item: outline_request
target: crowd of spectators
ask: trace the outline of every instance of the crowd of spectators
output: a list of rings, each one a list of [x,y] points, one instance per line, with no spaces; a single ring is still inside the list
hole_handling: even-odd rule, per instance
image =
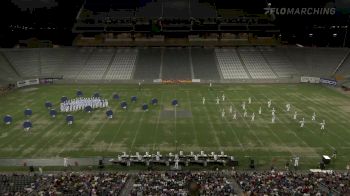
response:
[[[97,173],[80,173],[68,172],[52,174],[22,174],[18,175],[14,174],[9,175],[5,174],[0,175],[0,195],[8,196],[17,195],[40,195],[44,196],[59,195],[72,195],[89,196],[102,195],[106,196],[123,195],[137,196],[142,195],[157,195],[161,196],[174,195],[218,195],[227,196],[244,194],[243,195],[319,195],[350,195],[350,172],[330,172],[326,173],[320,172],[317,173],[300,171],[296,172],[287,171],[281,172],[273,171],[259,172],[255,171],[241,172],[204,171],[192,172],[175,171],[161,172],[154,171],[134,173],[107,172]]]
[[[128,174],[116,173],[100,173],[96,174],[80,173],[58,173],[60,174],[41,175],[37,175],[31,176],[27,175],[2,175],[0,185],[0,195],[41,195],[45,196],[58,195],[86,195],[90,196],[97,195],[118,195],[123,188],[128,178]],[[20,179],[27,178],[27,176],[31,178],[19,184]]]
[[[350,195],[350,174],[346,172],[342,173],[337,173],[333,172],[329,173],[314,173],[310,172],[304,173],[282,172],[268,171],[270,172],[246,172],[240,173],[238,172],[234,174],[234,177],[241,188],[247,195],[262,195],[266,194],[271,195],[341,195]]]
[[[234,189],[231,184],[227,179],[227,175],[223,173],[219,172],[207,172],[167,172],[163,173],[159,172],[155,172],[139,173],[136,178],[133,187],[131,191],[131,196],[142,195],[224,195],[234,195]]]
[[[8,93],[10,91],[15,88],[15,84],[1,85],[0,83],[0,95],[4,95]]]

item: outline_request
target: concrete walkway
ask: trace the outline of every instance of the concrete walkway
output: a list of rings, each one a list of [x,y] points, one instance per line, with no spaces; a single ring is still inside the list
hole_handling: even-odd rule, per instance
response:
[[[6,167],[11,166],[64,166],[64,158],[56,157],[58,158],[38,159],[0,159],[0,166]],[[108,158],[104,157],[100,157],[80,158],[69,158],[68,156],[68,165],[73,166],[95,166],[99,164],[99,160],[103,160],[103,164],[106,165],[110,165],[112,164],[108,161],[112,158],[108,157]]]

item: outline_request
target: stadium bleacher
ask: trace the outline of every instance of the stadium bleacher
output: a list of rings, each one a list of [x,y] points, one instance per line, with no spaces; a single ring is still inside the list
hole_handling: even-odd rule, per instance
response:
[[[161,49],[159,48],[145,48],[143,49],[139,49],[138,56],[138,60],[136,63],[136,69],[134,75],[134,79],[149,79],[151,80],[159,78],[160,71],[161,57]]]
[[[239,52],[243,62],[249,72],[249,73],[253,79],[273,79],[277,78],[276,74],[275,74],[258,49],[253,47],[245,47],[241,48],[238,48],[238,52]]]
[[[168,172],[164,173],[156,172],[149,172],[145,173],[139,173],[136,178],[131,191],[131,195],[158,195],[162,194],[169,195],[189,195],[190,192],[196,192],[200,195],[230,195],[234,194],[234,189],[223,173],[217,172]]]
[[[135,66],[136,58],[137,60],[138,51],[135,49],[118,49],[116,52],[115,56],[108,69],[106,73],[105,78],[107,80],[127,80],[132,79]]]
[[[194,172],[176,171],[153,171],[133,173],[109,172],[92,173],[76,172],[58,172],[51,174],[4,174],[0,175],[0,194],[5,195],[94,195],[130,195],[134,196],[139,195],[346,195],[350,194],[350,174],[347,172],[303,172],[281,171],[249,171],[241,172],[232,170],[230,171],[198,171]]]
[[[22,77],[38,77],[40,74],[40,61],[39,50],[37,49],[11,49],[9,50],[3,50],[4,55],[5,54],[9,61],[14,67],[20,75]]]
[[[90,56],[89,60],[86,64],[86,65],[82,70],[77,77],[78,80],[101,80],[103,76],[103,75],[106,71],[110,62],[113,57],[114,53],[114,49],[95,49],[95,50],[91,56]]]
[[[248,79],[250,78],[241,61],[240,60],[236,50],[237,49],[231,48],[227,49],[217,49],[215,50],[218,63],[218,65],[222,74],[224,80],[225,79]]]
[[[290,47],[286,48],[281,48],[282,51],[292,63],[297,70],[298,70],[301,75],[315,76],[324,77],[329,77],[332,73],[337,67],[339,63],[340,63],[347,53],[349,49],[343,48],[297,48]]]
[[[41,74],[39,75],[46,77],[55,76],[58,75],[54,73],[56,73],[60,70],[65,61],[67,61],[67,57],[70,56],[70,49],[58,48],[56,49],[51,49],[49,50],[45,49],[41,49],[40,52],[40,56]]]
[[[270,171],[266,172],[252,172],[236,173],[234,176],[237,182],[245,193],[249,195],[267,195],[265,194],[274,195],[326,195],[324,194],[333,195],[346,195],[350,193],[350,177],[349,173],[311,173],[305,173],[283,172]]]
[[[340,65],[339,70],[337,70],[336,74],[339,75],[344,76],[342,77],[349,78],[350,76],[350,56],[349,58],[350,51],[349,51],[347,56],[344,58],[344,62]]]
[[[72,80],[76,80],[77,77],[88,61],[90,56],[94,49],[95,48],[68,48],[69,52],[67,53],[67,57],[64,61],[60,68],[56,73],[60,75],[63,75],[65,79]]]
[[[19,77],[16,73],[15,71],[7,61],[6,58],[2,52],[0,50],[0,82],[4,82],[5,83],[10,81],[14,81],[18,79]]]
[[[284,78],[299,74],[295,68],[288,58],[278,49],[270,47],[261,47],[259,48],[266,61],[279,78]]]
[[[191,55],[194,74],[194,78],[202,79],[207,80],[219,80],[220,76],[218,70],[214,52],[214,49],[206,48],[192,48],[191,51]]]
[[[349,74],[349,58],[346,58],[349,53],[349,49],[339,48],[308,48],[286,47],[249,47],[227,48],[76,48],[68,47],[66,48],[40,49],[2,49],[0,57],[1,80],[6,81],[15,81],[22,78],[47,77],[61,76],[65,79],[72,81],[127,80],[151,80],[161,78],[167,80],[189,80],[193,79],[212,80],[242,80],[246,79],[259,80],[289,78],[302,75],[306,76],[331,77],[339,65],[340,67],[337,73],[345,76]]]
[[[2,174],[1,176],[0,174],[0,194],[5,195],[8,193],[24,193],[26,188],[28,188],[35,182],[35,178],[32,176],[20,174],[20,175],[15,174],[11,175],[6,175]]]
[[[189,58],[189,50],[187,47],[186,49],[180,48],[163,48],[164,51],[162,65],[162,79],[169,80],[188,80],[192,79]]]

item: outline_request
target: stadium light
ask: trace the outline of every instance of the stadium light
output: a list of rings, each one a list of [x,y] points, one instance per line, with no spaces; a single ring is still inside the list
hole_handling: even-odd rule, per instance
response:
[[[333,37],[337,37],[337,33],[333,33]]]
[[[313,37],[313,33],[309,33],[309,37]]]

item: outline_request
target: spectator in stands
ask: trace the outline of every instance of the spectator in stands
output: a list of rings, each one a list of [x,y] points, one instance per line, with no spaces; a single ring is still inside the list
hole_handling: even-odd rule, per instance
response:
[[[334,173],[330,174],[326,173],[317,173],[299,174],[291,172],[278,172],[270,171],[272,172],[252,173],[239,173],[234,176],[241,187],[248,195],[261,195],[265,194],[274,195],[323,195],[326,193],[334,193],[337,195],[346,195],[350,194],[350,175],[348,174]]]

